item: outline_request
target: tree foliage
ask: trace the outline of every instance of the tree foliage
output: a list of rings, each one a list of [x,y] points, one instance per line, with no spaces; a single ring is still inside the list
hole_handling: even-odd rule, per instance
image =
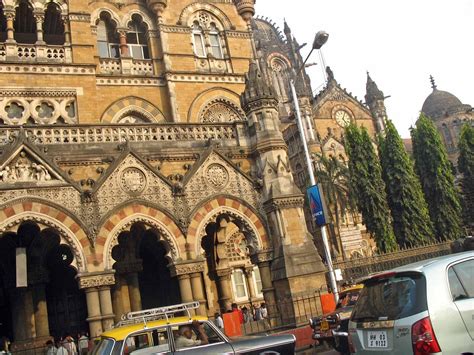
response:
[[[434,240],[433,226],[430,218],[429,211],[423,193],[419,179],[414,170],[413,164],[405,149],[403,142],[394,125],[391,121],[387,121],[385,135],[379,137],[380,156],[383,172],[383,178],[385,182],[389,205],[393,219],[393,227],[398,244],[403,247],[405,246],[412,247]]]
[[[461,225],[461,209],[458,192],[454,183],[454,177],[446,149],[436,128],[432,121],[422,113],[411,133],[413,144],[413,151],[415,162],[415,169],[419,177],[429,210],[431,219],[434,225],[436,236],[439,240],[446,240],[455,239],[461,236],[462,232]]]
[[[372,141],[366,128],[358,128],[355,124],[351,124],[346,129],[345,139],[346,151],[349,157],[349,169],[351,177],[351,184],[355,194],[357,206],[363,217],[363,222],[376,241],[377,247],[380,252],[389,252],[396,249],[397,245],[392,226],[392,219],[388,205],[384,181],[382,178],[382,170]]]
[[[460,154],[458,161],[458,167],[459,171],[462,175],[461,184],[464,204],[464,215],[466,224],[470,225],[474,224],[474,127],[470,124],[465,124],[462,128],[458,146]]]

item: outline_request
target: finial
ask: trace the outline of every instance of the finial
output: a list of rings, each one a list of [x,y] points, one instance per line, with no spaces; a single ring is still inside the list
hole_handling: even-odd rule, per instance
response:
[[[286,23],[286,18],[284,18],[284,33],[288,35],[289,34],[291,34],[291,30],[287,22]]]
[[[435,89],[436,91],[437,87],[434,77],[431,75],[430,74],[430,79],[432,86],[431,86],[434,91]]]

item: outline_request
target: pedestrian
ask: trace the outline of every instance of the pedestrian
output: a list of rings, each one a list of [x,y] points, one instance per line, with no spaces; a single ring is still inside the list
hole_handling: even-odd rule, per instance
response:
[[[224,322],[222,317],[221,314],[216,312],[215,315],[215,324],[222,332],[224,329]]]
[[[249,311],[245,305],[241,310],[242,310],[244,321],[244,323],[250,323],[250,317],[251,319]]]
[[[57,348],[56,355],[69,355],[68,351],[64,345],[65,345],[65,340],[59,340],[57,343]]]
[[[266,304],[264,303],[262,303],[260,307],[260,310],[262,319],[267,319],[268,317],[268,311],[266,307]]]
[[[254,320],[257,321],[263,320],[262,319],[262,315],[261,308],[257,306],[258,307],[254,307]]]
[[[68,334],[65,338],[64,341],[64,346],[67,350],[68,351],[68,355],[77,355],[77,347],[72,336]]]
[[[52,340],[48,340],[46,343],[47,350],[46,351],[46,355],[57,355],[57,349],[55,345]]]
[[[232,309],[232,313],[234,313],[238,314],[239,318],[240,324],[243,324],[244,322],[244,317],[242,311],[239,309],[237,304],[236,303],[232,303],[231,307]]]
[[[84,355],[88,353],[89,349],[89,340],[88,336],[84,333],[82,333],[78,339],[78,345],[79,355]]]

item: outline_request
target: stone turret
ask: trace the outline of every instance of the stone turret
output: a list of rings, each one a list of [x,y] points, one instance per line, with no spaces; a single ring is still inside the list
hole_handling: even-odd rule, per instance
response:
[[[147,0],[147,5],[150,10],[151,11],[157,15],[157,16],[159,20],[162,16],[162,14],[166,8],[168,4],[168,0]]]
[[[245,90],[241,97],[241,104],[248,118],[249,132],[252,148],[256,156],[256,165],[254,173],[261,182],[263,206],[270,228],[274,257],[271,266],[273,283],[277,299],[283,299],[319,289],[322,285],[326,285],[325,276],[325,268],[307,229],[303,210],[304,196],[295,184],[291,170],[286,145],[281,132],[277,96],[273,87],[267,82],[255,63],[251,63],[247,77]]]
[[[383,132],[385,129],[385,123],[387,119],[387,114],[385,104],[384,102],[386,97],[385,97],[383,92],[379,89],[377,85],[372,79],[367,72],[366,96],[365,97],[366,103],[369,107],[374,120],[376,126],[377,132]]]
[[[247,22],[255,15],[255,0],[233,0],[233,1],[237,8],[237,10],[240,16]]]

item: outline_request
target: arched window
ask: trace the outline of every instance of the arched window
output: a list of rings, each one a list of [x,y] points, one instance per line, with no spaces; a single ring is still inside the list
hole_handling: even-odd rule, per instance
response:
[[[218,59],[223,59],[223,50],[221,44],[220,36],[219,31],[215,24],[213,22],[210,27],[209,36],[210,44],[211,48],[211,52],[214,57]]]
[[[204,35],[202,28],[199,24],[198,22],[194,22],[193,27],[193,42],[195,55],[199,57],[206,57],[206,53]]]
[[[6,17],[4,14],[3,4],[1,2],[0,5],[0,42],[5,42],[7,38],[7,29]]]
[[[45,16],[43,28],[44,32],[44,40],[47,44],[56,45],[63,45],[65,42],[65,30],[64,23],[61,17],[61,12],[59,7],[54,2],[50,2],[47,7],[45,12]]]
[[[248,300],[248,296],[246,280],[243,270],[239,269],[237,269],[232,272],[231,278],[233,286],[234,296],[235,300],[238,302],[244,301]]]
[[[27,0],[21,0],[17,8],[16,9],[16,13],[14,25],[15,32],[14,37],[17,43],[34,44],[37,40],[37,33],[36,22],[34,17],[32,8]]]
[[[119,38],[118,34],[116,30],[116,26],[108,13],[103,12],[100,16],[99,21],[97,25],[97,44],[99,56],[102,58],[120,58]]]
[[[131,22],[128,24],[129,31],[127,34],[127,41],[129,48],[130,54],[133,58],[138,59],[150,59],[147,37],[147,28],[145,24],[139,16],[134,15]]]

